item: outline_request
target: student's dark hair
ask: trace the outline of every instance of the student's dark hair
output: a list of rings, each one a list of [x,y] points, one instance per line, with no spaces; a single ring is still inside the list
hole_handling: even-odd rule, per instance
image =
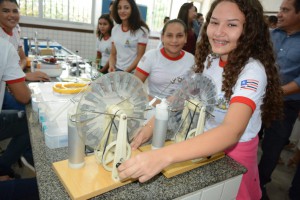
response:
[[[277,24],[278,20],[278,18],[274,15],[270,15],[272,16],[268,16],[268,22],[271,24]]]
[[[196,72],[203,72],[204,68],[204,63],[211,52],[210,49],[211,49],[207,34],[207,29],[213,12],[216,6],[221,2],[231,2],[236,4],[245,17],[245,22],[243,26],[243,31],[237,42],[237,47],[229,53],[227,63],[224,69],[223,76],[222,89],[225,93],[225,97],[229,101],[233,93],[233,88],[236,83],[239,76],[245,65],[246,65],[250,58],[256,59],[260,61],[264,67],[267,78],[267,84],[261,108],[262,112],[262,121],[268,126],[272,120],[281,118],[283,111],[283,93],[281,87],[277,68],[275,64],[275,59],[268,26],[264,19],[262,6],[258,0],[215,0],[212,4],[210,9],[206,17],[206,21],[203,26],[203,30],[201,34],[201,40],[196,46],[196,52],[195,56],[197,68],[196,67]]]
[[[170,17],[166,16],[165,15],[163,22],[166,23],[169,19],[170,21]]]
[[[198,17],[203,16],[203,14],[201,13],[197,13],[197,18],[200,18]]]
[[[178,23],[182,25],[184,29],[185,34],[187,35],[187,31],[188,32],[186,24],[181,20],[179,19],[173,19],[168,21],[167,21],[164,26],[162,30],[162,34],[161,32],[162,36],[165,32],[168,26],[169,25],[174,23]]]
[[[294,0],[295,13],[296,12],[297,14],[300,10],[300,0]]]
[[[108,32],[110,36],[111,34],[112,29],[114,25],[114,24],[112,20],[113,19],[111,19],[109,14],[104,14],[100,16],[98,20],[98,23],[100,19],[104,19],[109,23],[110,27],[109,31]],[[104,35],[100,32],[99,27],[97,24],[97,29],[96,33],[99,40],[100,40],[102,39]]]
[[[16,7],[19,7],[19,5],[16,0],[0,0],[0,4],[1,4],[6,1],[13,3],[14,3],[18,6]]]
[[[142,27],[146,28],[149,32],[149,28],[148,26],[141,18],[141,16],[137,5],[135,1],[136,0],[127,0],[131,7],[131,14],[128,20],[129,22],[129,30],[133,33]],[[120,0],[116,0],[113,5],[113,17],[114,19],[117,24],[121,24],[122,22],[118,14],[118,7]]]
[[[188,18],[189,14],[189,10],[193,7],[194,7],[193,3],[192,2],[190,3],[185,3],[181,6],[178,14],[177,19],[181,19],[186,25],[188,29],[188,30],[192,29],[193,25],[192,23],[189,23]]]

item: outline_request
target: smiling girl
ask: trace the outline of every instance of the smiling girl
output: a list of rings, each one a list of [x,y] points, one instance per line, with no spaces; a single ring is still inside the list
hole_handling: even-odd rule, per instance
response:
[[[187,38],[187,29],[183,21],[178,19],[174,19],[166,22],[162,31],[161,38],[163,46],[161,49],[157,49],[149,50],[143,57],[139,63],[136,69],[135,75],[140,78],[143,82],[148,78],[149,96],[149,101],[153,99],[153,97],[158,96],[161,98],[165,98],[169,96],[179,87],[179,83],[176,83],[169,86],[170,81],[177,77],[183,76],[194,64],[194,56],[187,52],[182,50],[182,49],[186,42]],[[164,91],[163,95],[160,91]],[[169,85],[167,89],[166,87]]]
[[[139,61],[145,52],[146,47],[148,40],[149,28],[141,18],[138,8],[134,0],[116,0],[113,5],[113,16],[116,23],[112,31],[112,49],[109,61],[109,72],[117,71],[121,71],[132,72],[136,67]]]
[[[210,76],[216,84],[218,100],[223,99],[226,103],[225,107],[216,106],[212,114],[214,117],[206,121],[204,133],[186,141],[167,146],[163,148],[139,154],[120,165],[118,169],[120,178],[137,178],[141,182],[145,182],[171,164],[208,156],[224,150],[228,155],[246,167],[247,171],[243,176],[236,200],[250,199],[259,200],[261,195],[257,165],[258,133],[262,120],[267,124],[281,115],[282,111],[282,92],[280,88],[280,83],[273,53],[268,27],[263,18],[263,8],[258,0],[215,0],[212,4],[207,16],[203,29],[200,42],[197,46],[196,57],[197,72]],[[140,139],[140,141],[134,141],[133,149],[145,141]],[[154,123],[146,128],[153,130]]]

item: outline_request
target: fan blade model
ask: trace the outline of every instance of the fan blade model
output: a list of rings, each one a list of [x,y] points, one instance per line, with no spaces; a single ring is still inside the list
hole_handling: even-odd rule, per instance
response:
[[[173,127],[173,131],[175,134],[173,138],[175,142],[180,142],[196,136],[197,135],[203,133],[204,129],[205,121],[210,117],[216,103],[216,87],[212,80],[208,77],[204,75],[198,73],[190,72],[187,77],[185,77],[182,83],[182,87],[175,92],[173,96],[169,99],[170,103],[171,114],[169,121],[169,127]]]
[[[114,180],[118,180],[116,165],[128,159],[131,155],[131,149],[129,142],[132,138],[134,133],[144,122],[144,115],[148,100],[148,96],[142,82],[132,74],[124,72],[113,72],[100,77],[92,82],[89,89],[83,94],[78,104],[76,118],[78,133],[85,142],[85,144],[93,148],[97,161],[102,164],[105,169],[112,172],[112,177]]]

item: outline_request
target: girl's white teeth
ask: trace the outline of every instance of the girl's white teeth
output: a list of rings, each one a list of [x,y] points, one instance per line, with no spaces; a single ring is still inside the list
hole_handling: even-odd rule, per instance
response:
[[[222,44],[226,44],[228,42],[224,41],[215,40],[216,43]]]

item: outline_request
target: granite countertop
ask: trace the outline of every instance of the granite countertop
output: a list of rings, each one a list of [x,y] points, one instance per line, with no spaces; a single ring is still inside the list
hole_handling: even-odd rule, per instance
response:
[[[93,198],[94,199],[124,199],[128,200],[133,199],[173,199],[201,189],[247,172],[245,168],[227,156],[225,157],[206,165],[199,167],[195,169],[168,179],[161,174],[159,174],[146,183],[135,182],[113,190]],[[52,163],[55,162],[67,159],[67,148],[49,149],[45,144],[43,135],[37,118],[37,114],[32,111],[31,105],[27,105],[26,110],[32,147],[39,190],[41,200],[48,199],[54,200],[71,199],[52,168]]]

